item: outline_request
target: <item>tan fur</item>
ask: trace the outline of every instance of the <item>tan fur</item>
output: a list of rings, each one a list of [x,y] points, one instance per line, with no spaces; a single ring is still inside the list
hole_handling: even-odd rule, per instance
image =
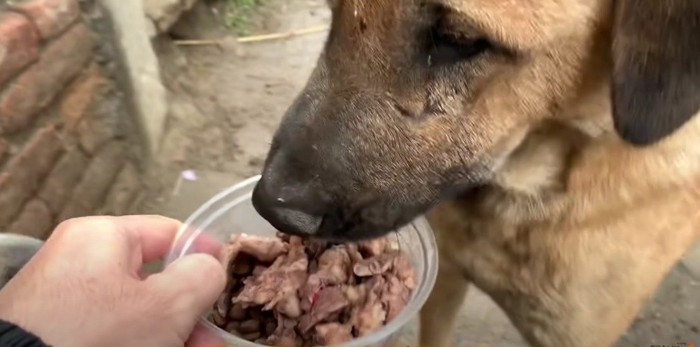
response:
[[[606,87],[601,87],[596,96],[585,94],[560,115],[561,124],[532,135],[507,159],[490,186],[454,201],[445,202],[430,213],[429,218],[438,238],[441,256],[441,269],[435,289],[422,313],[421,344],[425,346],[446,346],[451,344],[452,327],[446,323],[454,320],[470,282],[486,292],[500,305],[532,346],[600,347],[614,344],[672,266],[700,236],[700,122],[697,117],[673,135],[650,148],[639,149],[620,141],[612,127],[608,96]],[[514,45],[538,45],[540,40],[546,41],[550,31],[578,30],[561,23],[578,23],[571,16],[601,16],[603,12],[591,11],[599,2],[555,2],[453,1],[454,5],[493,32],[505,31],[504,36]],[[511,85],[494,92],[490,102],[501,98],[538,103],[526,94],[536,94],[537,77],[556,72],[550,64],[541,67],[533,66],[527,74],[534,80],[532,86]],[[552,16],[550,21],[532,24],[529,19],[538,16]]]
[[[700,133],[699,121],[695,121],[673,137],[652,149],[641,151],[604,136],[577,148],[576,158],[570,165],[561,153],[563,147],[572,146],[571,137],[554,131],[521,149],[513,160],[531,162],[537,168],[517,165],[505,167],[499,185],[438,207],[429,216],[439,242],[442,268],[454,269],[441,272],[435,289],[422,314],[422,346],[448,346],[452,335],[444,324],[431,325],[432,321],[453,321],[466,292],[453,288],[467,285],[459,279],[464,276],[495,299],[532,346],[610,346],[624,332],[644,302],[653,292],[668,270],[699,237],[700,211],[700,146],[694,144]],[[546,183],[541,177],[553,178]]]
[[[470,282],[495,299],[531,345],[539,347],[605,347],[614,344],[668,271],[700,235],[700,117],[692,117],[700,108],[700,49],[695,38],[699,30],[700,6],[696,0],[334,0],[332,32],[312,78],[278,131],[254,204],[270,220],[301,233],[350,239],[379,235],[427,210],[438,240],[441,266],[436,286],[422,313],[421,342],[423,346],[448,346],[451,342],[452,325]],[[297,200],[278,206],[273,201],[285,191],[294,191],[288,198]],[[307,192],[324,191],[321,198]],[[299,226],[299,215],[309,222]]]

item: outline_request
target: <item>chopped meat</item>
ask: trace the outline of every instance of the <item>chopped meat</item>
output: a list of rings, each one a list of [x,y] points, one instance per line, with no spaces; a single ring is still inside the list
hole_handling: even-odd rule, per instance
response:
[[[346,283],[350,275],[351,261],[350,257],[345,247],[339,246],[335,246],[322,253],[318,260],[317,272],[324,272],[329,275],[327,278],[332,280],[333,284],[337,284]]]
[[[254,319],[250,319],[245,321],[241,323],[238,329],[241,333],[245,334],[255,332],[260,330],[260,321]]]
[[[396,253],[384,253],[370,258],[364,259],[356,263],[355,264],[353,270],[355,275],[361,277],[367,277],[375,275],[379,275],[389,271],[392,268]]]
[[[362,260],[364,258],[363,257],[359,249],[358,245],[354,244],[346,244],[345,247],[350,257],[353,264],[358,262]]]
[[[223,248],[220,258],[224,264],[230,264],[231,260],[235,259],[239,253],[245,253],[250,255],[263,262],[272,262],[280,255],[287,251],[287,244],[278,238],[271,238],[267,237],[243,234],[236,234],[231,237],[230,244]]]
[[[351,341],[353,339],[352,330],[352,326],[340,324],[341,323],[328,323],[319,325],[315,326],[316,334],[316,342],[321,345],[335,345],[340,344]]]
[[[416,288],[417,282],[415,269],[405,253],[398,253],[393,262],[393,272],[404,284],[408,289],[412,290]]]
[[[228,279],[225,291],[216,302],[210,318],[216,325],[237,336],[261,344],[281,347],[341,344],[374,332],[398,316],[408,303],[417,283],[416,273],[407,255],[386,238],[358,243],[336,244],[280,234],[275,239],[242,234],[233,236],[230,243],[220,254],[220,260],[227,266]]]
[[[385,284],[385,280],[380,276],[375,276],[369,279],[365,284],[367,292],[367,296],[363,305],[356,307],[351,315],[351,321],[359,336],[365,336],[375,331],[385,324],[386,314],[381,301],[382,290]]]
[[[231,297],[230,290],[231,286],[228,282],[225,289],[223,294],[219,296],[215,305],[216,310],[220,316],[226,316],[230,308],[231,304]]]
[[[236,303],[235,305],[234,303],[228,313],[228,317],[229,317],[235,320],[242,320],[246,317],[247,313],[246,309],[242,303]]]
[[[337,286],[333,286],[322,289],[319,293],[317,297],[312,303],[310,311],[300,318],[299,328],[302,333],[308,332],[312,327],[320,322],[325,320],[331,316],[331,315],[340,311],[349,305],[349,302],[345,296],[343,289]]]
[[[299,341],[299,337],[296,332],[295,327],[298,323],[296,321],[285,317],[281,314],[277,314],[277,326],[275,331],[269,336],[267,340],[267,344],[271,346],[288,347],[294,347],[300,345]]]
[[[277,311],[291,318],[297,318],[301,315],[300,300],[296,293],[292,293],[278,302],[277,307],[276,306]]]
[[[387,283],[381,295],[381,300],[386,308],[386,321],[389,322],[393,320],[405,307],[409,301],[410,297],[411,291],[398,277],[392,274],[388,274]]]
[[[356,305],[361,303],[365,301],[367,296],[367,290],[366,286],[362,285],[356,286],[349,286],[345,287],[345,295],[351,305]]]
[[[268,268],[265,266],[258,265],[253,268],[252,275],[257,277],[258,276],[259,276]]]
[[[272,309],[282,298],[294,293],[305,283],[307,276],[308,259],[306,257],[305,253],[298,254],[292,254],[290,246],[290,253],[279,257],[273,264],[258,276],[249,278],[245,280],[245,286],[243,290],[233,301],[259,305],[265,305],[266,310]]]
[[[361,251],[365,252],[369,256],[376,256],[381,254],[385,252],[389,241],[385,238],[380,238],[378,239],[370,240],[361,242],[358,244]]]

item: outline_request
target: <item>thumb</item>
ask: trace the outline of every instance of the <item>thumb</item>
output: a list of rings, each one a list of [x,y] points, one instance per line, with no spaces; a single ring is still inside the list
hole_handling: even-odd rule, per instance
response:
[[[198,253],[185,256],[175,261],[169,265],[160,273],[150,276],[146,281],[152,282],[161,292],[170,294],[173,299],[173,304],[184,317],[193,317],[193,325],[199,317],[209,310],[224,290],[226,281],[225,270],[219,261],[212,256],[207,254]]]

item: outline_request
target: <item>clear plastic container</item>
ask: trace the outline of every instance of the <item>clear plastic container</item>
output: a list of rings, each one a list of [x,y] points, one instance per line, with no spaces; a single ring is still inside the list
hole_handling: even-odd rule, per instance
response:
[[[253,207],[251,199],[252,192],[260,176],[256,176],[237,184],[218,194],[197,210],[185,223],[179,233],[165,262],[166,265],[185,255],[203,251],[207,248],[211,251],[212,244],[221,245],[228,242],[232,233],[274,236],[277,230],[259,215]],[[410,224],[395,233],[401,249],[407,252],[415,266],[418,277],[418,284],[409,303],[398,317],[378,331],[340,346],[345,347],[376,346],[387,346],[395,343],[402,330],[412,318],[416,316],[426,301],[435,283],[438,261],[436,245],[431,227],[423,217],[419,217]],[[256,347],[261,345],[239,338],[219,328],[207,320],[205,315],[201,322],[221,337],[229,346],[242,347]]]

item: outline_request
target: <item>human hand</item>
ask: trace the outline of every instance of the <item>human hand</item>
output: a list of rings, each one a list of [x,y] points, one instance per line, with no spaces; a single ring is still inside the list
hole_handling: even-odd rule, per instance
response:
[[[220,342],[199,328],[195,330],[198,320],[211,306],[224,289],[225,275],[223,267],[214,257],[204,254],[192,254],[175,261],[162,272],[146,276],[141,270],[144,264],[162,258],[167,253],[180,225],[177,221],[155,216],[128,216],[124,217],[90,217],[75,219],[62,223],[33,258],[0,292],[0,318],[14,323],[38,336],[48,344],[58,347],[122,347],[126,346],[153,347],[187,346],[208,347],[220,346]]]

